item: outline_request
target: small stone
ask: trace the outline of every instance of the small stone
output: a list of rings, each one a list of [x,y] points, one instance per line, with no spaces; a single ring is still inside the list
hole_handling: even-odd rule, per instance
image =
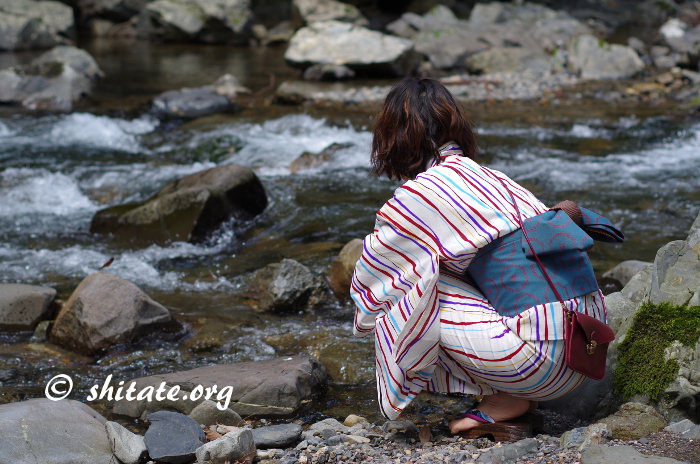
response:
[[[348,435],[346,436],[345,437],[345,442],[349,444],[361,444],[370,443],[371,440],[368,438],[355,435]]]
[[[196,450],[196,455],[197,461],[201,463],[208,462],[212,464],[223,464],[227,462],[236,462],[245,457],[253,454],[256,450],[253,435],[250,429],[242,429],[230,432],[222,437],[203,445]]]
[[[299,440],[303,428],[297,424],[280,424],[257,428],[252,430],[254,440],[256,447],[260,449],[271,448],[285,448],[291,446]]]
[[[146,416],[151,424],[144,438],[149,456],[156,461],[177,464],[184,464],[192,461],[195,457],[195,453],[206,441],[205,435],[199,424],[189,417],[182,414],[168,411],[159,411]]]
[[[665,427],[663,431],[680,434],[684,433],[689,430],[696,425],[694,422],[689,419],[685,419],[678,422],[674,422]]]
[[[351,414],[344,420],[343,425],[350,427],[356,426],[358,424],[364,421],[368,421],[363,417],[352,414]]]
[[[115,457],[124,464],[138,464],[147,454],[147,449],[143,437],[131,432],[116,422],[109,421],[105,423],[105,428],[109,442]]]

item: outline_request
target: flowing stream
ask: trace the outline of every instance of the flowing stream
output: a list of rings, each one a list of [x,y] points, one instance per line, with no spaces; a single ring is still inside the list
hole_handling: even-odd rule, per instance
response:
[[[145,44],[138,47],[118,43],[94,42],[86,44],[108,76],[85,106],[72,114],[52,115],[5,114],[0,119],[0,281],[53,286],[64,301],[83,278],[114,258],[108,271],[138,285],[188,325],[187,334],[170,339],[148,339],[134,346],[117,347],[97,360],[78,356],[49,343],[31,342],[31,333],[0,333],[0,402],[43,396],[45,382],[58,373],[69,373],[77,383],[73,398],[85,400],[90,386],[112,374],[120,380],[212,364],[255,360],[304,352],[337,360],[340,353],[346,383],[339,383],[314,407],[328,414],[354,412],[376,418],[377,409],[374,403],[372,343],[351,338],[352,306],[341,303],[327,314],[274,316],[254,313],[242,294],[248,272],[285,258],[294,258],[322,274],[345,242],[371,232],[376,211],[399,184],[369,176],[370,114],[358,112],[258,105],[242,112],[182,124],[164,123],[132,109],[162,90],[208,84],[230,71],[255,91],[268,85],[270,71],[279,78],[297,78],[296,72],[285,67],[281,50]],[[636,108],[617,110],[585,102],[562,111],[533,104],[502,108],[471,108],[484,153],[481,161],[526,185],[548,205],[567,198],[606,215],[623,229],[629,240],[621,245],[599,245],[590,253],[599,274],[625,259],[653,260],[656,250],[670,240],[683,239],[700,209],[700,122],[670,119],[660,109]],[[254,168],[266,188],[271,205],[260,217],[245,225],[224,224],[205,244],[178,243],[129,249],[89,232],[91,217],[103,207],[147,198],[170,180],[230,162]],[[291,173],[290,164],[305,152],[318,153],[334,143],[340,146],[330,158],[311,168]],[[31,58],[27,54],[0,57],[4,63]]]

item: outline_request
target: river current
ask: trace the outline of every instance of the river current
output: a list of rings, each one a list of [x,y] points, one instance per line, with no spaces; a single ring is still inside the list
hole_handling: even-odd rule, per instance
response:
[[[267,85],[268,72],[295,78],[297,73],[284,67],[279,50],[260,58],[260,51],[154,45],[114,55],[114,44],[92,43],[86,45],[109,76],[97,90],[93,102],[71,114],[53,115],[4,114],[0,121],[0,281],[54,286],[64,301],[80,281],[114,257],[107,271],[135,283],[187,323],[187,333],[171,340],[151,339],[134,346],[118,347],[97,360],[79,357],[48,343],[32,343],[29,333],[0,334],[0,369],[9,380],[0,383],[0,402],[42,396],[45,382],[58,373],[69,373],[77,383],[75,399],[86,399],[87,387],[113,373],[119,380],[211,364],[253,360],[302,352],[318,355],[335,343],[348,348],[347,384],[334,387],[317,407],[330,414],[340,410],[374,415],[372,341],[355,341],[351,334],[352,306],[341,303],[327,314],[274,316],[252,313],[242,293],[249,272],[286,257],[297,259],[317,272],[324,272],[345,242],[370,233],[376,211],[399,184],[369,176],[370,115],[335,109],[322,111],[293,107],[262,109],[181,124],[161,124],[156,118],[120,107],[131,96],[139,102],[162,90],[212,83],[223,72],[242,73],[241,81],[255,91]],[[623,245],[597,245],[591,253],[597,274],[625,259],[653,260],[656,250],[670,240],[683,239],[700,209],[700,122],[674,119],[650,109],[576,111],[572,114],[527,104],[514,112],[471,109],[486,165],[502,171],[535,192],[548,205],[567,198],[610,217],[629,237]],[[267,211],[249,224],[224,224],[206,243],[126,248],[89,232],[90,219],[100,208],[147,198],[168,182],[192,173],[229,163],[251,167],[261,179],[271,201]],[[311,168],[292,172],[290,164],[305,152],[316,154],[333,144],[341,144],[330,158]],[[148,78],[133,80],[140,72]]]

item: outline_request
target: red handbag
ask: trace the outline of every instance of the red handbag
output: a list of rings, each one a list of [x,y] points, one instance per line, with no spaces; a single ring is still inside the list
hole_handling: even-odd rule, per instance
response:
[[[607,352],[609,343],[615,339],[615,335],[612,329],[605,323],[585,314],[568,309],[564,301],[551,280],[544,266],[539,259],[523,225],[519,210],[514,197],[506,183],[499,179],[509,195],[516,210],[515,216],[532,253],[551,289],[565,311],[564,326],[565,362],[574,371],[596,380],[602,380],[605,376]],[[564,209],[566,213],[572,216],[568,209]]]

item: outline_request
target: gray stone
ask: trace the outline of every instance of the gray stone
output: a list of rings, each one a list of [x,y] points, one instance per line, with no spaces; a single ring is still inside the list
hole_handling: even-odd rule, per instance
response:
[[[532,438],[527,438],[516,442],[507,444],[500,447],[491,448],[480,455],[477,461],[480,463],[495,462],[503,464],[511,464],[516,462],[528,454],[536,453],[538,450],[538,443],[536,439]]]
[[[69,6],[57,1],[9,0],[0,0],[0,50],[9,50],[39,48],[48,48],[68,42],[62,35],[71,35],[74,25],[73,11]]]
[[[564,433],[560,439],[560,446],[563,448],[574,448],[579,451],[583,451],[594,445],[606,444],[610,439],[612,435],[610,428],[605,424],[598,423],[587,427],[580,427]]]
[[[293,311],[314,310],[328,303],[328,291],[323,281],[312,273],[307,267],[292,259],[285,259],[281,262],[269,265],[253,274],[252,279],[247,291],[250,298],[254,300],[253,308],[258,311],[283,312]]]
[[[682,464],[682,461],[669,458],[650,455],[644,455],[631,446],[627,445],[615,446],[596,445],[591,447],[582,453],[580,462],[583,464],[607,464],[611,463],[622,464]]]
[[[518,47],[495,47],[474,54],[468,57],[465,62],[466,67],[471,71],[477,73],[487,74],[499,72],[519,72],[527,70],[542,71],[548,71],[552,69],[554,64],[552,57],[538,49]]]
[[[146,5],[145,10],[150,18],[154,25],[150,33],[163,39],[176,41],[193,40],[209,43],[227,43],[242,44],[247,42],[252,24],[252,17],[249,0],[156,0]]]
[[[386,30],[389,32],[400,37],[411,38],[416,35],[419,31],[419,29],[415,27],[402,16],[398,19],[386,25]],[[404,13],[404,15],[410,14],[415,15],[414,13]]]
[[[640,39],[636,37],[632,36],[627,39],[627,45],[629,46],[639,53],[644,53],[646,49],[646,45],[645,42]]]
[[[281,448],[287,448],[295,445],[300,440],[302,428],[299,424],[281,424],[257,428],[252,430],[255,445],[258,449]]]
[[[630,280],[621,291],[620,293],[629,300],[636,305],[640,304],[643,301],[647,300],[651,291],[652,271],[653,267],[645,267],[630,279]]]
[[[310,23],[322,21],[335,21],[346,22],[361,26],[368,26],[368,21],[354,5],[334,0],[292,0],[292,23],[295,28],[300,28]]]
[[[335,419],[331,418],[316,422],[309,427],[309,431],[316,431],[320,432],[327,429],[337,432],[347,433],[350,428],[344,425]]]
[[[351,69],[344,65],[322,64],[317,64],[309,67],[304,71],[303,76],[305,80],[317,81],[328,80],[340,80],[355,78],[355,72]]]
[[[181,372],[139,378],[134,380],[137,392],[149,386],[156,388],[164,381],[167,389],[176,385],[189,397],[175,401],[147,401],[146,399],[133,401],[119,400],[114,403],[113,413],[137,418],[144,417],[153,411],[164,409],[173,409],[188,415],[209,394],[211,400],[224,408],[229,407],[242,417],[255,416],[284,417],[293,414],[315,394],[323,388],[328,379],[328,374],[324,366],[313,358],[299,356],[286,358],[277,358],[261,361],[209,366]],[[192,398],[192,391],[200,384],[202,388],[196,400]]]
[[[631,279],[633,277],[644,268],[652,265],[654,263],[636,260],[627,260],[620,263],[602,275],[605,278],[611,278],[617,280],[623,287],[627,285]]]
[[[621,334],[620,330],[626,322],[631,320],[637,310],[637,306],[620,292],[616,292],[605,296],[605,302],[608,317],[607,322],[619,338]]]
[[[54,464],[64,463],[79,464],[109,464],[112,460],[112,453],[105,430],[105,418],[81,402],[65,399],[57,402],[42,398],[0,405],[0,434],[2,441],[0,448],[0,463],[33,464],[39,463]]]
[[[138,464],[147,456],[147,451],[143,436],[131,432],[116,422],[107,421],[105,425],[108,440],[115,457],[123,464]]]
[[[216,403],[210,400],[204,400],[189,413],[189,417],[190,417],[200,424],[207,426],[218,424],[230,426],[241,426],[243,422],[242,418],[236,412],[229,408],[222,410],[218,407]]]
[[[0,101],[7,103],[21,104],[24,108],[59,111],[71,111],[73,102],[84,96],[91,93],[93,82],[100,78],[102,74],[93,58],[85,51],[72,46],[60,46],[40,56],[28,64],[0,71]]]
[[[291,22],[285,20],[270,28],[266,37],[265,42],[268,44],[285,43],[289,42],[289,41],[294,34],[295,30]]]
[[[482,34],[478,31],[462,27],[450,27],[438,31],[428,30],[421,32],[412,38],[415,43],[415,50],[424,55],[429,59],[431,64],[437,69],[450,69],[459,66],[463,66],[464,60],[470,55],[485,50],[489,48],[489,44],[482,40]]]
[[[700,425],[695,425],[688,430],[682,433],[681,436],[683,438],[692,440],[696,440],[700,439]]]
[[[323,64],[343,65],[362,75],[374,75],[403,76],[415,69],[419,61],[418,55],[414,53],[413,44],[410,40],[383,34],[379,32],[337,21],[324,21],[310,24],[306,27],[299,29],[291,39],[284,58],[291,66],[304,69],[315,64]]]
[[[50,316],[51,305],[55,298],[56,292],[54,288],[19,284],[0,284],[0,328],[5,329],[34,329],[40,321]]]
[[[478,25],[505,22],[507,17],[506,6],[503,2],[494,2],[490,3],[477,3],[471,10],[469,18],[469,22]]]
[[[687,239],[688,245],[692,247],[697,249],[696,246],[697,243],[700,243],[700,215],[699,214],[691,226]]]
[[[242,458],[255,456],[256,446],[251,430],[247,429],[239,429],[241,430],[232,431],[217,439],[203,445],[196,452],[196,458],[199,463],[209,462],[213,464],[223,464],[233,462],[242,462]]]
[[[688,419],[684,419],[684,420],[672,423],[665,427],[664,431],[673,433],[682,434],[689,430],[696,425],[694,422]]]
[[[644,68],[644,64],[634,50],[630,47],[617,44],[609,44],[591,35],[584,35],[575,40],[570,48],[568,65],[571,70],[579,74],[581,78],[595,80],[609,79],[613,80],[631,78]]]
[[[234,165],[224,165],[187,176],[168,184],[146,201],[115,206],[99,211],[93,218],[90,229],[92,233],[112,234],[122,240],[138,240],[147,243],[167,244],[173,241],[201,242],[225,221],[230,220],[242,221],[251,219],[262,212],[267,206],[267,198],[261,182],[252,170],[246,167]]]
[[[673,241],[661,248],[657,253],[652,271],[652,279],[650,297],[652,303],[668,302],[679,305],[686,305],[700,286],[700,263],[697,252],[684,241]]]
[[[153,0],[76,0],[77,11],[80,13],[80,19],[83,24],[90,19],[95,17],[108,18],[114,21],[120,22],[124,22],[130,19],[139,13],[143,7]]]
[[[97,272],[85,278],[78,286],[60,311],[50,335],[51,341],[88,355],[99,354],[115,344],[132,342],[155,331],[175,328],[177,324],[168,310],[153,300],[135,285],[114,275],[103,272]]]
[[[236,107],[232,103],[229,98],[223,95],[219,95],[214,89],[208,88],[183,88],[185,89],[167,91],[155,97],[152,102],[152,113],[161,118],[183,118],[190,119],[197,118],[213,114],[233,111]]]
[[[144,437],[145,444],[149,455],[152,460],[174,464],[185,464],[194,460],[196,451],[206,443],[206,437],[200,425],[192,419],[182,414],[169,411],[159,411],[148,415],[148,420],[151,424]]]
[[[540,46],[544,50],[551,53],[558,49],[563,49],[567,47],[578,37],[593,34],[593,31],[587,25],[576,19],[569,17],[556,17],[558,18],[545,19],[537,21],[532,27],[532,35],[534,39]]]
[[[638,403],[625,403],[619,408],[621,409],[612,415],[600,420],[598,423],[607,425],[611,432],[611,438],[622,440],[635,440],[647,436],[652,433],[660,431],[667,426],[667,421],[651,406]]]

